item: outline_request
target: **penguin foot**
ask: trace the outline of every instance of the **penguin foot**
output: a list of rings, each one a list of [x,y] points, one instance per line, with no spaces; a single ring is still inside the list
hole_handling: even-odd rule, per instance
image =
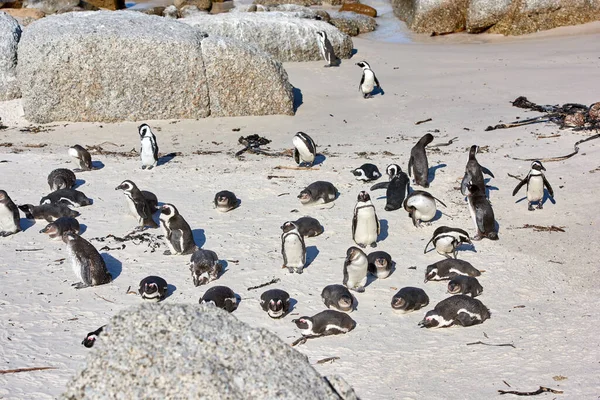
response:
[[[144,170],[148,167],[146,165],[142,165],[141,169],[142,168]]]
[[[154,168],[154,166],[152,165],[150,166],[148,166],[147,169],[150,170]]]
[[[366,249],[366,245],[361,243],[357,243],[359,247],[364,249],[365,247]]]
[[[376,242],[372,242],[374,243],[371,243],[370,247],[374,248],[377,247],[377,243]]]
[[[529,211],[533,211],[535,210],[531,203],[528,203],[528,209]]]
[[[537,209],[541,209],[539,210],[543,209],[543,205],[541,201],[538,203]]]
[[[303,268],[296,268],[295,271],[297,274],[302,274],[303,272]]]
[[[324,67],[328,68],[332,66],[330,64],[326,64]]]
[[[89,287],[91,285],[86,284],[82,282],[76,282],[78,283],[74,283],[70,286],[72,286],[76,289],[81,289]]]
[[[288,272],[291,274],[294,273],[294,268],[288,267],[286,268],[288,268]]]
[[[481,233],[477,233],[472,239],[472,240],[479,241],[483,239],[483,235]]]
[[[0,233],[0,237],[7,237],[14,234],[15,233],[17,232],[13,232],[1,231]]]
[[[355,288],[351,288],[351,290],[353,290],[357,292],[361,293],[365,292],[365,288],[362,286]]]
[[[171,251],[169,250],[165,250],[163,253],[163,255],[172,255]]]

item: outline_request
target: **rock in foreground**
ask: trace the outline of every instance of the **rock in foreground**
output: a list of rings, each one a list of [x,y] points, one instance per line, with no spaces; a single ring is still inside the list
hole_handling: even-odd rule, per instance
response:
[[[112,399],[116,398],[139,399],[160,398],[221,399],[356,399],[354,393],[343,380],[332,379],[331,385],[310,366],[306,357],[266,330],[252,328],[226,312],[210,305],[146,304],[139,307],[123,311],[113,318],[88,358],[86,367],[68,384],[63,399]],[[334,392],[333,388],[344,393],[343,397]]]

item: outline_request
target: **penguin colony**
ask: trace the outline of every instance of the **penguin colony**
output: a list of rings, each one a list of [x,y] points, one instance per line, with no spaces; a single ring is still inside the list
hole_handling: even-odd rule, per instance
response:
[[[426,328],[480,325],[491,316],[488,308],[476,297],[482,295],[484,289],[477,279],[482,273],[469,263],[457,258],[459,247],[485,238],[499,240],[493,209],[487,197],[483,174],[494,176],[475,159],[479,148],[471,146],[460,190],[466,197],[467,207],[474,223],[472,237],[465,229],[440,225],[425,247],[426,254],[430,245],[445,258],[426,267],[424,283],[432,281],[448,281],[447,292],[450,296],[438,302],[417,325]],[[384,251],[366,251],[375,247],[380,239],[381,228],[376,209],[378,205],[365,189],[358,193],[351,225],[348,229],[348,244],[355,243],[347,249],[344,262],[340,262],[340,280],[323,286],[321,296],[325,310],[312,316],[302,316],[293,320],[303,337],[307,338],[348,333],[358,325],[348,314],[356,308],[357,299],[352,292],[359,294],[367,290],[369,279],[387,279],[395,270],[392,255]],[[98,250],[80,234],[79,213],[69,208],[91,206],[93,201],[81,192],[74,189],[76,178],[73,171],[63,168],[51,171],[47,182],[52,192],[42,198],[39,206],[28,204],[17,206],[6,191],[0,189],[0,238],[21,232],[19,209],[25,213],[26,218],[47,220],[48,225],[40,231],[55,240],[63,240],[74,274],[72,287],[80,289],[112,283],[113,278]],[[189,257],[190,286],[205,286],[218,279],[223,272],[223,263],[214,251],[200,248],[195,243],[191,228],[174,204],[160,203],[153,192],[140,190],[132,180],[125,180],[114,189],[123,191],[128,210],[137,222],[130,225],[134,232],[162,227],[167,248],[165,255]],[[386,166],[389,181],[374,185],[371,190],[386,188],[386,212],[407,212],[414,224],[416,233],[422,225],[436,223],[440,219],[437,204],[446,205],[425,190],[411,190],[409,174],[413,179],[413,184],[425,188],[430,187],[426,146],[435,139],[428,133],[415,144],[408,161],[408,176],[397,163]],[[281,226],[282,269],[301,275],[307,265],[306,237],[317,241],[325,229],[316,218],[305,216],[293,221],[285,221]],[[515,188],[513,195],[526,185],[529,211],[534,203],[541,209],[544,198],[544,187],[552,197],[553,191],[544,174],[545,169],[539,161],[533,161],[529,174]],[[297,197],[304,210],[335,201],[340,194],[332,182],[316,181],[304,188]],[[388,301],[392,309],[402,313],[409,313],[427,307],[431,301],[422,287],[403,287]],[[257,304],[273,319],[285,318],[294,308],[294,303],[287,292],[276,287],[263,292]],[[208,288],[199,299],[200,303],[212,304],[229,312],[236,311],[241,297],[228,287],[219,285]],[[142,169],[149,170],[158,165],[158,148],[155,136],[147,124],[139,126]],[[150,275],[140,281],[138,290],[141,300],[162,301],[169,297],[169,284],[159,276]],[[317,155],[316,144],[308,134],[300,132],[293,137],[294,159],[298,164],[312,166]],[[215,210],[224,213],[234,211],[242,204],[232,191],[223,190],[214,195]],[[365,164],[351,171],[357,180],[366,183],[381,178],[378,167],[372,164]],[[94,170],[89,153],[81,146],[75,144],[67,153],[78,160],[81,172]],[[83,344],[91,348],[104,327],[86,334]]]

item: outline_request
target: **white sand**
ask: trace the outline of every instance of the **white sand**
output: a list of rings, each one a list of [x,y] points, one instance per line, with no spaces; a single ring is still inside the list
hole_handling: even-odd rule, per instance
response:
[[[326,357],[341,357],[332,364],[315,366],[322,374],[342,374],[363,399],[483,399],[495,397],[498,389],[534,390],[543,385],[566,391],[563,396],[545,395],[539,398],[592,399],[600,393],[598,322],[598,194],[599,185],[600,141],[583,143],[581,153],[566,161],[545,163],[548,179],[555,191],[556,204],[546,203],[543,211],[527,212],[527,204],[510,195],[517,182],[506,173],[525,175],[530,164],[505,157],[546,157],[567,154],[584,135],[544,124],[484,133],[485,126],[535,115],[512,107],[509,102],[521,94],[540,104],[600,101],[599,33],[479,44],[389,44],[354,38],[357,55],[337,69],[323,67],[323,62],[285,64],[292,83],[302,91],[303,102],[295,116],[213,118],[197,121],[145,121],[155,128],[162,154],[179,151],[184,154],[149,172],[140,171],[140,160],[109,156],[94,157],[106,165],[103,169],[77,175],[86,183],[78,187],[96,203],[80,210],[85,238],[126,234],[135,224],[116,185],[126,178],[157,194],[160,201],[174,203],[196,232],[200,244],[230,261],[225,274],[213,284],[230,285],[243,299],[234,316],[257,327],[268,328],[289,344],[300,335],[291,320],[297,315],[312,315],[324,309],[319,293],[326,284],[341,283],[343,257],[351,242],[351,214],[358,192],[369,187],[354,180],[350,170],[370,160],[383,171],[388,163],[396,162],[406,169],[410,148],[427,131],[437,129],[434,144],[459,136],[457,144],[429,152],[430,166],[446,165],[437,169],[430,191],[449,205],[441,219],[417,231],[404,211],[384,212],[384,199],[374,201],[385,227],[378,249],[390,252],[398,267],[388,279],[373,282],[358,297],[357,328],[347,335],[313,340],[297,348],[315,362]],[[70,287],[75,278],[69,263],[54,261],[66,257],[65,247],[37,232],[46,224],[39,222],[16,235],[0,240],[0,356],[1,369],[51,366],[56,370],[0,375],[0,397],[7,399],[50,399],[61,393],[69,379],[83,366],[90,351],[79,344],[86,333],[102,325],[119,310],[141,303],[141,298],[124,293],[147,275],[159,275],[178,288],[165,302],[196,303],[206,288],[194,288],[185,256],[162,256],[163,246],[154,254],[129,242],[125,249],[107,251],[123,269],[112,284],[78,291]],[[479,278],[485,292],[478,298],[492,310],[492,318],[479,327],[420,330],[417,324],[425,312],[397,315],[390,308],[391,297],[402,286],[424,287],[433,305],[445,298],[445,283],[422,283],[426,266],[442,258],[434,252],[423,255],[423,248],[435,228],[443,224],[473,230],[466,203],[457,189],[471,144],[490,147],[478,159],[493,172],[491,199],[500,229],[500,240],[476,242],[476,251],[461,251],[458,256],[486,272]],[[66,154],[69,144],[102,144],[106,150],[126,151],[140,146],[135,123],[105,124],[51,124],[51,131],[32,134],[15,129],[14,102],[1,104],[0,115],[12,128],[0,132],[0,143],[12,142],[13,148],[0,147],[0,184],[17,203],[35,203],[48,192],[46,176],[55,167],[76,167]],[[317,171],[274,170],[277,165],[293,165],[291,159],[247,155],[243,161],[233,158],[239,136],[257,133],[272,139],[272,149],[290,148],[292,135],[299,130],[309,133],[328,157]],[[303,275],[291,275],[281,269],[280,224],[303,215],[315,216],[326,227],[323,236],[306,240],[311,254],[319,253]],[[273,321],[257,305],[262,290],[246,291],[250,287],[276,278],[282,278],[277,287],[287,290],[297,302],[292,316]],[[295,195],[314,180],[330,180],[342,193],[331,210],[301,206]],[[363,58],[369,61],[386,92],[366,102],[357,91],[361,70],[353,64]],[[211,208],[214,194],[221,189],[233,190],[243,202],[239,209],[222,215]],[[565,226],[566,233],[548,233],[516,228],[528,224]],[[465,346],[478,340],[493,344],[513,343],[515,347]],[[195,150],[222,150],[224,154],[192,155]],[[27,143],[48,143],[44,149],[25,149]],[[376,153],[366,159],[356,154],[364,151]],[[537,140],[536,134],[561,136]],[[428,118],[434,121],[417,126],[413,123]],[[291,177],[267,180],[268,174]],[[40,249],[44,251],[15,252],[19,249]],[[99,248],[107,243],[92,242]]]

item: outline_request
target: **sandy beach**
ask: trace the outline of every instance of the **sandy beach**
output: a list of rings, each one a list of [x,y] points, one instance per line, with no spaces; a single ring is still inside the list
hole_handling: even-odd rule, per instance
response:
[[[352,246],[351,221],[357,194],[371,186],[356,181],[350,171],[368,161],[383,170],[392,161],[406,170],[411,147],[427,132],[434,134],[434,145],[458,137],[453,145],[427,150],[434,177],[429,191],[448,205],[432,224],[417,230],[404,210],[385,212],[384,190],[371,193],[383,228],[377,250],[388,251],[396,262],[395,272],[386,280],[373,280],[363,293],[357,293],[356,329],[348,334],[312,340],[297,347],[323,375],[341,374],[363,399],[485,399],[497,396],[499,390],[535,391],[540,385],[564,391],[562,395],[545,394],[538,398],[591,399],[600,396],[598,264],[598,201],[594,196],[600,188],[600,140],[583,143],[579,154],[564,161],[544,163],[556,200],[546,202],[543,210],[528,211],[523,191],[512,197],[517,181],[508,175],[526,176],[531,163],[513,158],[546,158],[571,153],[574,143],[594,133],[562,130],[550,123],[486,132],[486,126],[539,115],[512,107],[510,102],[522,95],[539,104],[590,103],[600,101],[597,89],[600,78],[600,27],[598,23],[525,38],[496,39],[488,43],[457,43],[449,37],[406,43],[391,43],[359,37],[353,39],[357,53],[338,68],[323,68],[324,62],[285,63],[290,81],[302,94],[295,116],[209,118],[202,120],[146,121],[156,133],[161,155],[178,154],[151,171],[141,171],[138,157],[91,154],[104,168],[78,174],[81,189],[95,204],[79,209],[85,237],[104,254],[115,279],[111,284],[79,290],[70,287],[75,279],[64,245],[38,233],[46,223],[23,222],[24,232],[0,240],[0,316],[0,370],[48,366],[56,369],[0,375],[0,399],[54,399],[63,392],[67,382],[82,368],[90,351],[80,344],[86,333],[104,324],[120,310],[140,304],[141,297],[125,293],[147,275],[160,275],[176,288],[164,302],[197,303],[206,287],[194,288],[188,267],[189,256],[164,256],[165,244],[153,250],[144,244],[92,240],[110,234],[122,237],[136,227],[122,193],[113,189],[127,178],[157,195],[160,202],[174,203],[193,229],[198,246],[215,251],[227,264],[225,273],[212,284],[229,286],[243,299],[233,315],[255,327],[268,329],[289,344],[301,335],[291,319],[325,309],[319,294],[325,285],[342,282],[342,266],[347,248]],[[447,297],[445,282],[423,283],[425,267],[443,258],[435,252],[422,253],[435,228],[446,225],[474,231],[466,203],[459,190],[470,146],[475,143],[484,149],[477,160],[492,171],[490,197],[499,227],[499,242],[484,240],[457,256],[484,271],[479,280],[485,290],[479,298],[492,312],[492,318],[475,327],[428,330],[417,327],[425,312]],[[34,129],[20,115],[20,100],[0,103],[0,116],[8,129],[0,131],[0,185],[17,204],[36,203],[48,193],[47,174],[55,168],[77,168],[66,149],[73,144],[101,146],[105,151],[125,153],[139,148],[138,123],[53,123]],[[307,239],[309,266],[301,276],[281,270],[280,224],[305,215],[316,217],[326,229],[322,236]],[[270,150],[289,150],[294,133],[305,131],[316,141],[322,162],[311,170],[276,169],[295,165],[292,158],[246,154],[239,160],[232,155],[241,148],[237,137],[258,134],[271,140]],[[275,287],[287,290],[297,302],[290,316],[272,321],[258,306],[261,292]],[[390,308],[391,297],[403,286],[422,287],[430,297],[430,305],[423,310],[401,316]],[[305,186],[318,179],[332,182],[341,194],[332,206],[302,206],[296,196]],[[365,101],[357,90],[362,70],[353,64],[368,60],[386,93]],[[213,209],[214,193],[224,189],[235,191],[242,206],[222,215]],[[539,232],[522,227],[526,224],[563,227],[564,232]],[[264,289],[246,290],[275,278],[281,281]],[[333,363],[315,364],[325,357],[340,357]],[[477,342],[515,346],[466,345]],[[163,235],[159,228],[148,233]]]

